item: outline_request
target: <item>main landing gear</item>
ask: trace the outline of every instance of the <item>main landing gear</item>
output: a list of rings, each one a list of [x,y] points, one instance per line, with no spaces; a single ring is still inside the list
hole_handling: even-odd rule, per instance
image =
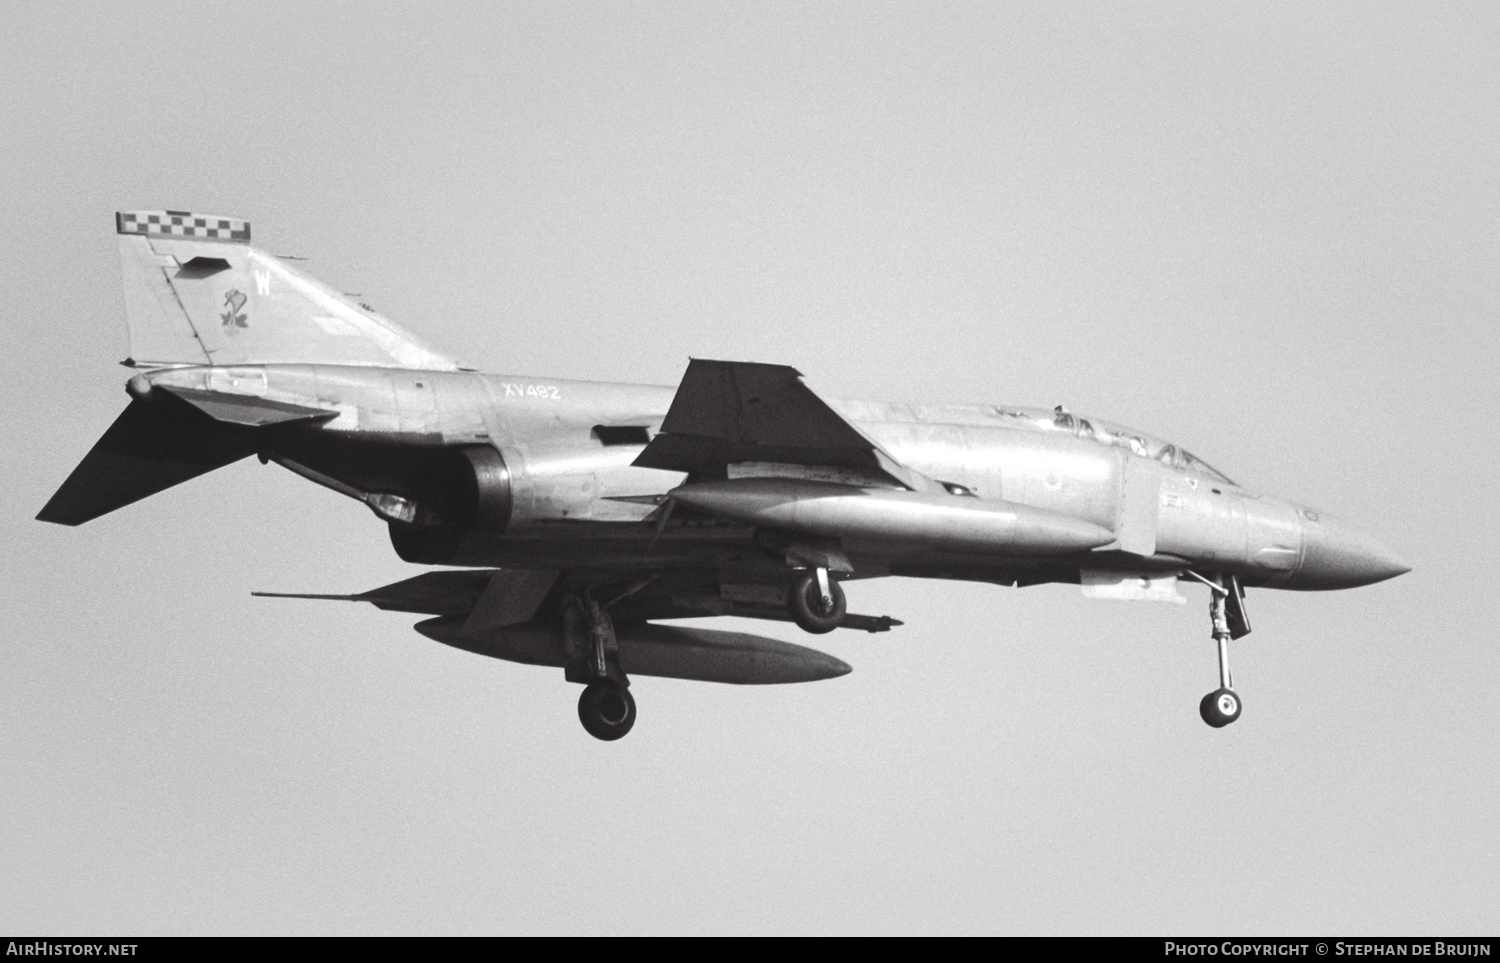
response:
[[[1236,576],[1206,578],[1193,574],[1210,587],[1210,610],[1213,638],[1217,645],[1220,687],[1204,696],[1200,703],[1200,714],[1206,724],[1215,728],[1222,728],[1237,720],[1241,714],[1242,704],[1240,698],[1234,690],[1229,664],[1229,642],[1249,633],[1250,629],[1241,588]]]
[[[832,580],[827,567],[816,567],[809,569],[794,581],[788,593],[788,607],[795,623],[808,632],[815,634],[825,634],[839,627],[847,612],[847,598],[837,582]]]
[[[633,726],[636,718],[636,704],[627,687],[607,680],[591,683],[586,686],[579,699],[578,708],[579,717],[585,730],[598,739],[605,741],[614,741],[626,735]]]
[[[578,714],[583,727],[596,738],[605,741],[619,740],[630,731],[636,720],[636,704],[629,691],[629,681],[619,664],[617,639],[608,613],[585,589],[565,599],[562,615],[562,632],[566,677],[568,681],[585,683],[578,705]]]

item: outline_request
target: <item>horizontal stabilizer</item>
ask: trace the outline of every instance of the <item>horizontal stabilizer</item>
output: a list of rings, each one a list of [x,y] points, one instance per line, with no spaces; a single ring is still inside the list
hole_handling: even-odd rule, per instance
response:
[[[247,427],[262,427],[271,425],[329,420],[338,416],[337,411],[308,407],[252,396],[174,386],[162,384],[153,389],[169,393],[217,421]]]
[[[133,401],[95,445],[36,517],[40,520],[73,527],[250,455],[256,444],[245,434],[225,431],[202,419],[163,412],[160,407],[139,400]]]

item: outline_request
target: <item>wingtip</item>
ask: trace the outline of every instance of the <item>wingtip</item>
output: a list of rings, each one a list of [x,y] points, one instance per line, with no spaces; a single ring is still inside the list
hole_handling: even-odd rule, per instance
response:
[[[66,514],[54,508],[53,504],[50,500],[33,519],[37,521],[69,527],[76,527],[87,521],[91,518],[82,518]]]

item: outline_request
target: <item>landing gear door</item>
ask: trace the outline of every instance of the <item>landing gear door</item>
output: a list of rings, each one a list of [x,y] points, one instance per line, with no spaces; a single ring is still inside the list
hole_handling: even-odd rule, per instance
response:
[[[1124,459],[1121,477],[1121,488],[1115,528],[1116,542],[1112,549],[1142,556],[1150,556],[1155,554],[1161,481],[1161,468],[1155,461],[1128,455]]]
[[[1244,589],[1237,575],[1228,575],[1224,586],[1229,590],[1226,599],[1226,618],[1232,640],[1236,640],[1250,634],[1251,627],[1245,602]]]

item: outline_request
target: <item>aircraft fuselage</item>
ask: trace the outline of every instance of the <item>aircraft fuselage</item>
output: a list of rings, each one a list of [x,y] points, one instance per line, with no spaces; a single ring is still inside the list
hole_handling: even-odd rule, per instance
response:
[[[661,532],[644,525],[685,474],[631,465],[649,437],[655,437],[675,394],[670,387],[379,367],[294,364],[171,368],[140,374],[131,384],[137,398],[161,384],[338,411],[338,415],[318,426],[286,428],[261,455],[280,456],[323,473],[415,498],[419,469],[360,480],[360,452],[373,449],[444,450],[457,446],[491,447],[502,457],[511,499],[504,529],[471,540],[447,558],[406,547],[413,560],[477,566],[556,566],[588,557],[599,567],[598,542],[610,542],[612,556],[623,568],[730,556],[741,563],[756,543],[749,527],[686,520]],[[1388,577],[1405,567],[1366,535],[1325,513],[1238,486],[1182,450],[1148,435],[1063,411],[988,405],[920,405],[832,400],[830,405],[899,460],[966,497],[1012,503],[1090,522],[1116,534],[1112,543],[1058,557],[995,557],[864,537],[844,540],[855,578],[897,574],[1029,584],[1079,580],[1082,571],[1170,572],[1189,566],[1239,575],[1243,584],[1296,589],[1344,588]],[[390,460],[368,459],[388,474]]]

